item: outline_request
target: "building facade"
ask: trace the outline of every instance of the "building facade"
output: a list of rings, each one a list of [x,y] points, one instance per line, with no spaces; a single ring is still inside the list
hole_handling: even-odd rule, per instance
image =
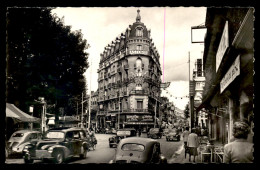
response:
[[[253,8],[207,8],[206,21],[207,32],[205,39],[203,61],[203,66],[206,79],[202,103],[197,109],[198,113],[203,107],[208,114],[209,124],[209,134],[210,138],[225,144],[231,141],[233,137],[232,134],[233,123],[236,121],[241,120],[247,121],[251,127],[251,132],[247,140],[252,142],[254,122],[253,121],[254,116],[253,109],[253,96],[254,92],[253,79],[254,57],[254,21]]]
[[[105,48],[101,55],[98,72],[98,106],[97,119],[98,127],[107,127],[122,128],[126,127],[143,128],[152,127],[156,124],[155,117],[159,117],[160,93],[161,95],[160,86],[162,73],[159,60],[160,56],[153,42],[152,43],[151,33],[141,21],[141,17],[138,10],[136,21],[110,43]]]
[[[194,107],[197,108],[202,102],[202,96],[205,84],[205,79],[203,69],[203,65],[202,58],[198,58],[195,63],[195,67],[193,71],[193,79],[195,88],[194,100]],[[196,115],[196,125],[205,128],[203,127],[207,127],[207,113],[202,110],[203,111],[199,111]]]

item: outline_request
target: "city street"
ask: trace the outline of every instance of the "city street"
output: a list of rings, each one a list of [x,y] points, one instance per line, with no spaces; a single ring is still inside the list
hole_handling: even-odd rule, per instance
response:
[[[98,141],[98,143],[95,150],[90,149],[92,150],[89,151],[86,159],[81,159],[78,157],[73,158],[66,161],[66,163],[71,164],[77,164],[98,163],[109,163],[110,160],[112,160],[116,150],[116,148],[110,148],[108,144],[108,138],[114,135],[112,134],[97,134],[95,135]],[[182,148],[182,140],[180,141],[169,141],[171,142],[166,141],[165,136],[164,136],[160,139],[155,139],[158,140],[161,144],[161,150],[164,155],[167,159],[169,163],[177,163],[179,162],[174,162],[174,159],[178,156],[178,152],[180,152]],[[8,164],[24,164],[24,162],[22,158],[11,158],[6,160],[7,165]],[[51,163],[53,162],[43,162],[39,160],[35,160],[34,163],[36,164]],[[141,135],[141,137],[146,137],[146,133]]]

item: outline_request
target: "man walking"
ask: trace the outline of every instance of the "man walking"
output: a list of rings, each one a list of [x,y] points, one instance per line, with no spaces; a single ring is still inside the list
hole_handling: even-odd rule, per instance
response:
[[[191,155],[195,156],[194,157],[194,161],[195,163],[195,158],[198,154],[198,153],[197,149],[199,145],[199,141],[198,136],[196,133],[196,128],[192,128],[191,133],[192,134],[189,134],[187,142],[187,146],[189,147],[189,162],[191,159]]]

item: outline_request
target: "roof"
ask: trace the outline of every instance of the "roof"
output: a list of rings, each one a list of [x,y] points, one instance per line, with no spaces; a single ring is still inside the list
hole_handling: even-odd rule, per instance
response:
[[[145,145],[150,144],[157,143],[159,142],[155,140],[150,138],[136,137],[127,137],[129,138],[125,138],[120,141],[120,144],[127,143],[137,143]]]
[[[39,123],[40,121],[40,119],[29,115],[26,113],[22,111],[13,104],[7,103],[6,104],[6,117],[9,117],[17,119],[23,122],[28,122]]]
[[[42,133],[36,130],[24,129],[25,130],[20,130],[13,132],[16,133],[24,133],[35,132]]]

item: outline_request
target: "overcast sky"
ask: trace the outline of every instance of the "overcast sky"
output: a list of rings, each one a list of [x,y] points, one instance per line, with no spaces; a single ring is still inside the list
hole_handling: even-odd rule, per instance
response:
[[[191,67],[191,74],[194,67],[195,60],[198,58],[202,58],[203,48],[204,48],[203,44],[197,43],[191,43],[191,27],[200,25],[205,23],[206,8],[202,7],[140,7],[141,22],[145,24],[148,29],[151,29],[151,36],[156,47],[160,55],[161,70],[165,72],[162,76],[162,81],[167,82],[171,82],[171,86],[168,89],[168,93],[165,91],[162,92],[162,96],[166,96],[170,98],[178,108],[183,109],[188,102],[188,98],[180,98],[188,95],[189,90],[188,85],[189,70],[188,59],[189,53],[190,51]],[[81,8],[57,8],[52,11],[52,13],[56,13],[60,18],[64,16],[65,25],[71,25],[73,30],[81,30],[85,39],[87,40],[91,47],[87,51],[89,54],[89,63],[92,63],[92,67],[87,70],[86,75],[88,83],[88,89],[90,89],[90,78],[91,80],[91,90],[93,91],[97,90],[98,85],[97,78],[98,78],[97,71],[100,59],[100,53],[104,52],[104,47],[113,41],[120,33],[124,32],[128,26],[136,21],[137,11],[138,8],[134,7],[98,8]],[[201,34],[196,33],[192,39],[204,39],[205,32]],[[164,39],[165,41],[165,49],[164,46]],[[90,69],[92,74],[90,76]]]

